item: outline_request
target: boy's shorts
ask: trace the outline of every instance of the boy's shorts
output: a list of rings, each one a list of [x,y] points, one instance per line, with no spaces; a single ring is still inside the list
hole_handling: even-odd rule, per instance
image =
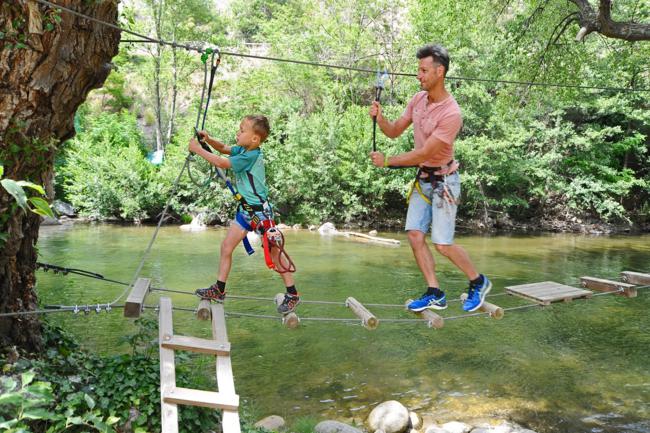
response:
[[[250,224],[252,219],[248,212],[245,212],[241,210],[238,210],[233,221],[234,224],[236,224],[243,229],[248,231],[252,231]],[[270,215],[260,211],[255,213],[261,221],[274,218],[271,211]]]
[[[461,190],[460,175],[456,172],[445,177],[445,183],[438,183],[435,190],[430,182],[425,182],[418,180],[423,194],[431,200],[431,204],[427,203],[415,187],[411,192],[405,227],[405,231],[417,230],[426,234],[431,228],[431,239],[434,244],[447,245],[453,245],[455,226],[455,219]],[[455,199],[453,204],[440,195],[445,184]]]

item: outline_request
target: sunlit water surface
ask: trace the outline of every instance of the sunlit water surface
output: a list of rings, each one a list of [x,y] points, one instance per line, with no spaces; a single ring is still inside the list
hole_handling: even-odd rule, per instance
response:
[[[650,290],[640,290],[637,299],[609,296],[507,312],[502,321],[482,317],[448,320],[442,330],[429,329],[423,322],[383,322],[372,332],[353,322],[303,320],[298,330],[285,329],[277,319],[230,317],[227,322],[237,392],[258,415],[279,414],[291,421],[306,416],[361,422],[378,402],[395,398],[420,414],[439,422],[494,417],[506,417],[541,432],[650,432]],[[339,237],[322,237],[314,232],[286,230],[287,247],[298,267],[297,286],[305,300],[338,301],[340,305],[301,304],[297,313],[304,318],[354,318],[343,302],[350,295],[364,303],[401,304],[425,288],[404,233],[379,233],[403,241],[399,248],[363,243]],[[524,236],[459,236],[456,241],[465,247],[481,272],[488,274],[494,283],[493,294],[502,294],[506,286],[550,280],[576,286],[583,275],[615,279],[623,269],[650,273],[650,236],[610,237],[563,234]],[[42,228],[38,245],[41,262],[98,272],[108,278],[130,282],[155,228],[79,224]],[[164,226],[140,275],[153,278],[152,286],[191,291],[214,282],[223,228],[190,234],[177,228]],[[98,314],[93,311],[90,315],[66,313],[50,315],[50,320],[67,328],[89,349],[106,355],[130,350],[119,338],[136,330],[131,319],[123,318],[120,310]],[[72,275],[64,276],[38,272],[38,291],[42,304],[93,304],[110,302],[124,291],[122,286]],[[228,285],[228,294],[270,298],[284,289],[280,277],[264,267],[261,251],[250,258],[238,248]],[[463,276],[445,259],[437,255],[439,277],[450,298],[456,299],[467,286]],[[175,333],[210,338],[210,327],[186,311],[174,312]],[[228,299],[225,311],[269,316],[275,314],[272,302]],[[370,307],[380,319],[415,319],[400,307]],[[196,308],[196,297],[165,292],[177,307]],[[492,301],[506,308],[530,303],[510,296],[495,296]],[[191,360],[209,378],[215,367],[207,356]],[[463,312],[456,301],[442,315],[457,316]],[[161,292],[153,292],[145,302],[155,305]],[[155,311],[149,308],[144,314],[155,318]]]

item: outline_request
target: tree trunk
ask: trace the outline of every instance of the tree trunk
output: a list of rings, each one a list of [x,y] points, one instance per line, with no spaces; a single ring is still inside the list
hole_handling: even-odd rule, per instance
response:
[[[43,185],[51,199],[53,195],[52,181],[54,157],[61,143],[75,135],[73,119],[76,111],[92,89],[101,87],[111,69],[110,59],[117,54],[120,35],[117,30],[29,0],[16,0],[0,4],[0,29],[5,35],[5,42],[0,48],[0,160],[4,165],[6,177],[18,180],[27,180]],[[0,188],[0,232],[6,235],[0,254],[0,313],[12,312],[36,309],[35,276],[36,248],[40,219],[36,214],[23,212],[4,189]],[[0,346],[16,345],[32,351],[39,350],[42,346],[40,322],[36,314],[12,317],[0,317]],[[117,0],[104,0],[93,2],[78,0],[58,0],[57,4],[110,23],[117,22]]]

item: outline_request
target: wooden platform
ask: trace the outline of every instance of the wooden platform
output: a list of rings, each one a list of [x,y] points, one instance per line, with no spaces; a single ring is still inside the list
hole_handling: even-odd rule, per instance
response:
[[[551,303],[561,301],[568,302],[574,299],[581,298],[591,298],[592,292],[590,291],[565,285],[550,281],[505,287],[506,293],[534,301],[542,305],[548,305]]]

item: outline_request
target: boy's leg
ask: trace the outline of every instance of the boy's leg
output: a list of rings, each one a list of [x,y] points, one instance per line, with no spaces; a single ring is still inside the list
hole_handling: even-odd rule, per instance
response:
[[[277,307],[277,311],[282,314],[287,314],[295,310],[296,306],[300,303],[299,295],[295,287],[295,283],[293,273],[289,272],[279,273],[286,287],[285,296],[283,302]],[[280,253],[279,248],[275,247],[271,249],[271,257],[274,263],[279,263]]]
[[[238,224],[233,222],[228,229],[228,233],[226,233],[226,237],[221,244],[221,254],[219,258],[219,276],[218,274],[219,281],[223,281],[225,282],[232,266],[232,253],[240,242],[245,238],[248,231],[244,229]]]
[[[197,295],[204,299],[219,300],[224,300],[226,291],[225,289],[226,281],[232,265],[232,254],[235,248],[243,239],[247,235],[247,230],[243,229],[239,224],[233,223],[229,228],[225,238],[221,244],[219,269],[217,282],[208,288],[200,289],[196,290]]]

